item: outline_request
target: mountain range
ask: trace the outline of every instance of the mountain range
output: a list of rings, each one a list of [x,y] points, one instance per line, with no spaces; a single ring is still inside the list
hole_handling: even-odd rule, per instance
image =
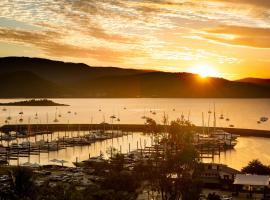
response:
[[[94,67],[79,63],[68,63],[39,58],[19,57],[4,57],[0,59],[0,98],[82,98],[131,98],[135,97],[154,98],[245,98],[266,98],[270,97],[270,79],[262,79],[248,78],[235,81],[231,81],[221,78],[214,78],[200,79],[198,75],[187,73],[173,73],[147,70],[127,69],[112,67]]]

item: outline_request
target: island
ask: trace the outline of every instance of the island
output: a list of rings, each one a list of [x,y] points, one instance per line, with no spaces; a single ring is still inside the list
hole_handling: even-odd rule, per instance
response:
[[[51,101],[53,100],[43,99],[32,99],[30,100],[20,101],[16,102],[2,103],[0,103],[0,106],[68,106],[70,105],[64,104],[62,104]]]

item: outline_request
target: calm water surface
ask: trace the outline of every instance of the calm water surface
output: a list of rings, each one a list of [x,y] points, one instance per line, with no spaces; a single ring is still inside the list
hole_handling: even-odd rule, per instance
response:
[[[6,107],[7,111],[2,111],[3,106],[0,111],[0,124],[4,124],[6,118],[10,115],[12,118],[9,123],[17,123],[20,117],[19,112],[23,111],[24,113],[23,117],[24,121],[23,123],[53,123],[53,121],[57,115],[61,114],[62,118],[58,117],[59,123],[90,123],[91,121],[94,123],[100,123],[105,119],[106,122],[110,122],[110,116],[114,114],[119,117],[121,121],[120,123],[144,123],[144,121],[141,117],[145,115],[153,118],[160,122],[164,113],[168,114],[171,121],[181,116],[182,112],[186,117],[190,116],[190,120],[197,125],[202,125],[202,112],[204,112],[206,124],[208,121],[208,110],[213,110],[214,102],[216,106],[217,119],[217,125],[226,127],[232,124],[236,127],[247,128],[270,130],[270,121],[265,123],[257,124],[258,119],[263,116],[270,117],[270,99],[138,99],[130,98],[132,99],[52,99],[53,101],[70,105],[69,107]],[[22,100],[24,99],[0,99],[0,102],[9,102]],[[230,118],[229,122],[219,119],[220,114],[223,114],[225,118]],[[213,113],[210,117],[210,124],[213,124]],[[155,111],[156,115],[151,114],[150,110]],[[36,114],[38,115],[38,119],[34,119]],[[69,110],[72,114],[67,114]]]
[[[169,119],[173,120],[181,116],[182,113],[194,123],[197,125],[202,125],[202,112],[204,112],[206,124],[208,121],[208,111],[213,109],[215,103],[217,116],[217,126],[226,127],[232,124],[236,127],[243,128],[270,130],[270,121],[259,124],[257,122],[261,116],[270,117],[270,99],[52,99],[53,101],[71,105],[68,107],[6,107],[8,111],[2,111],[3,106],[0,109],[0,125],[4,125],[6,117],[10,116],[13,118],[8,122],[12,124],[18,123],[20,117],[19,112],[23,111],[23,123],[52,123],[56,116],[60,123],[100,123],[105,119],[106,122],[110,122],[110,116],[114,114],[121,119],[120,123],[140,123],[145,123],[141,117],[145,115],[153,118],[160,123],[164,112],[169,115]],[[119,150],[121,149],[123,153],[127,152],[130,143],[131,150],[136,149],[137,143],[141,141],[144,145],[149,146],[151,141],[150,138],[139,133],[134,133],[133,136],[126,136],[92,144],[88,146],[76,147],[71,147],[57,152],[43,153],[40,156],[36,155],[29,158],[19,158],[19,164],[29,161],[33,163],[48,164],[53,158],[67,160],[65,165],[72,166],[72,162],[76,161],[76,157],[80,160],[86,159],[90,156],[97,156],[101,152],[107,156],[106,151],[112,146]],[[240,137],[234,150],[227,151],[220,156],[216,156],[214,161],[227,164],[233,168],[240,169],[253,159],[259,159],[265,164],[270,165],[270,139],[253,137]],[[9,102],[23,100],[25,99],[0,99],[0,102]],[[231,118],[229,122],[218,119],[222,113],[226,118]],[[213,115],[210,115],[210,126],[213,122]],[[151,114],[150,111],[156,111],[156,115]],[[17,161],[12,161],[12,164],[17,164]],[[64,133],[59,133],[61,137]],[[61,117],[57,116],[61,113]],[[34,118],[37,114],[37,119]]]
[[[133,133],[132,135],[106,140],[101,142],[97,142],[90,145],[84,146],[69,147],[65,149],[57,151],[46,153],[42,153],[39,155],[33,155],[28,158],[21,158],[17,161],[14,160],[10,163],[14,165],[21,164],[28,162],[43,164],[55,164],[50,160],[56,159],[63,160],[67,161],[66,166],[75,166],[71,163],[75,161],[77,157],[79,161],[87,159],[91,156],[99,156],[101,152],[107,159],[110,154],[110,150],[112,147],[120,152],[125,153],[129,152],[129,144],[131,151],[137,149],[137,144],[143,148],[151,145],[151,138],[140,133]],[[220,157],[215,155],[214,162],[217,163],[222,163],[239,170],[243,167],[247,165],[250,160],[254,159],[258,159],[266,165],[270,165],[270,139],[265,138],[251,137],[238,137],[238,143],[233,150],[229,150],[225,152],[221,153]],[[213,162],[213,159],[205,159],[204,162]],[[58,133],[54,133],[54,138],[57,138]],[[59,133],[60,137],[65,135],[63,133]],[[42,139],[42,136],[39,136],[38,140]],[[34,142],[34,137],[30,139]],[[73,136],[76,136],[76,133],[73,133]],[[47,140],[46,135],[44,140]],[[82,135],[84,133],[78,133]],[[49,138],[50,141],[50,135]]]

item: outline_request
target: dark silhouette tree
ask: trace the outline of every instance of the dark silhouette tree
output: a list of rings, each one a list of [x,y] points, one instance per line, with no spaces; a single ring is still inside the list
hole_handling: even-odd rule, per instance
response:
[[[31,169],[26,167],[22,167],[18,166],[20,167],[15,167],[11,170],[10,170],[9,174],[11,181],[11,189],[13,193],[14,197],[14,199],[36,199],[37,191],[37,189],[34,182],[34,178],[33,173]]]
[[[243,167],[241,171],[244,173],[250,174],[265,175],[270,175],[270,167],[262,164],[259,160],[255,159],[255,160],[250,161],[247,166]]]

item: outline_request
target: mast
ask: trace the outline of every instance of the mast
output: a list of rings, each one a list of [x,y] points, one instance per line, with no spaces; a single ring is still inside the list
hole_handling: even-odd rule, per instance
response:
[[[213,127],[214,125],[214,132],[216,129],[216,115],[215,106],[215,102],[214,105],[214,122]]]
[[[204,119],[204,113],[202,111],[202,130],[204,135],[204,124],[205,126]]]

